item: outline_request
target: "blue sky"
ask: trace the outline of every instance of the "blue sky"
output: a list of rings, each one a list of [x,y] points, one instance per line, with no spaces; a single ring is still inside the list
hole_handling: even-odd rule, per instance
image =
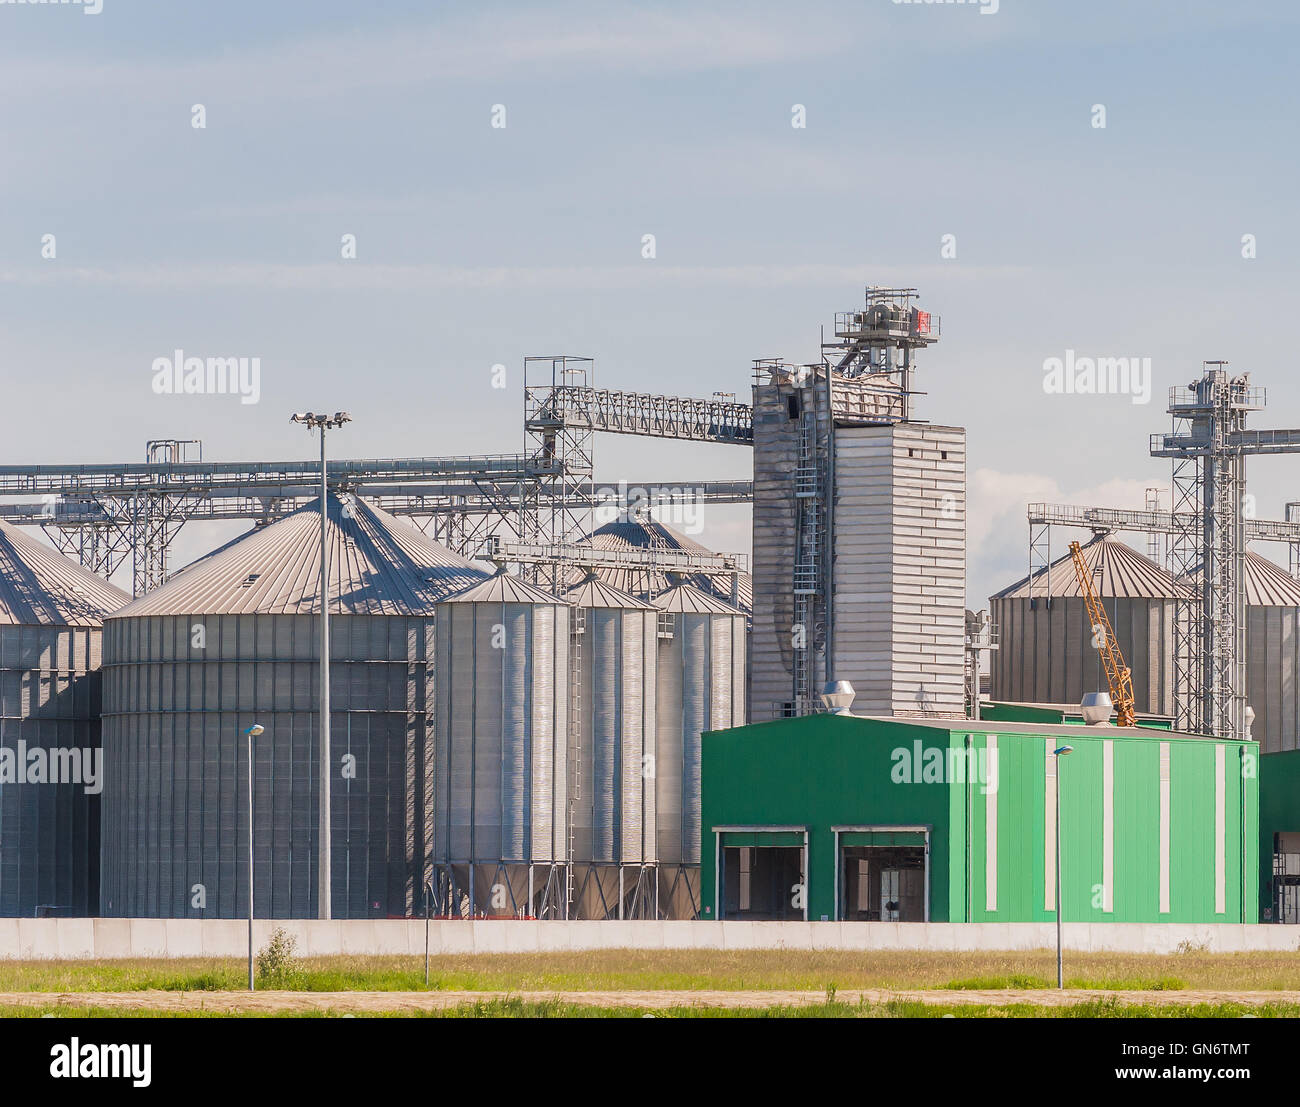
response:
[[[286,418],[302,408],[349,409],[357,419],[335,442],[352,457],[511,451],[521,447],[519,372],[524,355],[562,352],[595,357],[598,384],[692,395],[747,390],[754,357],[814,358],[819,326],[860,301],[864,283],[915,285],[943,319],[944,338],[922,361],[920,415],[970,432],[970,604],[1024,572],[1026,499],[1141,505],[1144,486],[1168,483],[1168,466],[1146,456],[1147,434],[1166,428],[1165,391],[1198,375],[1201,360],[1225,358],[1270,391],[1257,426],[1300,426],[1300,393],[1289,360],[1299,229],[1295,213],[1297,10],[1284,3],[1002,1],[992,16],[973,5],[894,4],[891,0],[798,4],[192,3],[103,0],[103,12],[0,3],[0,362],[7,387],[0,462],[137,460],[151,437],[201,438],[211,459],[310,457],[311,441]],[[602,479],[745,477],[751,460],[743,449],[602,437],[596,463]],[[197,356],[259,356],[262,399],[154,395],[149,367],[178,347]],[[1045,395],[1042,362],[1065,354],[1151,357],[1154,397]],[[1300,497],[1293,459],[1254,461],[1248,476],[1263,516]],[[748,547],[747,510],[712,508],[703,539],[724,550]],[[189,526],[177,551],[184,561],[229,535],[229,528]],[[341,235],[357,235],[357,260],[340,260]],[[493,364],[510,367],[507,390],[490,387]],[[57,235],[57,258],[41,259],[42,235]],[[1258,257],[1242,259],[1242,235],[1257,236]],[[790,127],[792,105],[806,106],[807,128]],[[492,105],[506,105],[507,127],[491,128]],[[956,235],[957,258],[939,257],[945,234]],[[645,233],[656,235],[657,258],[640,257]],[[1107,128],[1092,127],[1092,105],[1106,105]],[[190,126],[196,103],[206,107],[207,128]]]

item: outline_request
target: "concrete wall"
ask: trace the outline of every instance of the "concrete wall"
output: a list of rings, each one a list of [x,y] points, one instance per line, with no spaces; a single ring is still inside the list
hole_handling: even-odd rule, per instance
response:
[[[495,953],[617,949],[772,949],[841,950],[902,949],[946,951],[1054,949],[1056,928],[1050,923],[1005,924],[639,921],[619,922],[435,921],[430,924],[430,950],[434,953]],[[94,919],[0,919],[0,959],[105,959],[139,957],[243,957],[247,951],[247,924],[236,920]],[[1182,941],[1206,946],[1211,952],[1276,951],[1295,952],[1300,946],[1300,926],[1233,924],[1064,924],[1064,945],[1074,951],[1173,953]],[[300,955],[421,955],[424,948],[424,922],[417,920],[284,921],[255,922],[254,943],[260,949],[278,924],[297,938]]]

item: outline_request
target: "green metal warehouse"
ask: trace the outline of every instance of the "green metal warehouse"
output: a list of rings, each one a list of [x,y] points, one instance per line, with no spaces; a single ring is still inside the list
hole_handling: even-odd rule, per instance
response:
[[[1055,918],[1056,800],[1060,803],[1062,915],[1069,922],[1255,922],[1259,914],[1259,827],[1258,748],[1255,742],[1226,742],[1162,729],[1099,727],[1074,723],[869,717],[825,714],[762,723],[704,735],[702,758],[702,914],[703,918],[904,921],[1049,921]],[[1052,750],[1068,744],[1073,752],[1057,757]]]

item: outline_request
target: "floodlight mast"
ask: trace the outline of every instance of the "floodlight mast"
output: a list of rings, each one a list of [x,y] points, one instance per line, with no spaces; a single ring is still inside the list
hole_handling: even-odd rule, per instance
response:
[[[319,587],[321,600],[320,637],[319,724],[318,918],[332,919],[331,795],[330,708],[329,679],[330,642],[329,631],[328,512],[328,476],[326,456],[326,430],[339,428],[353,420],[349,413],[340,411],[332,416],[310,412],[292,414],[291,421],[320,431],[321,492],[320,571]]]

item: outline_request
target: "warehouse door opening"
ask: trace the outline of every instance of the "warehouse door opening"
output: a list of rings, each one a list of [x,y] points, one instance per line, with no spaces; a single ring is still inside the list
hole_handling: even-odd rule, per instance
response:
[[[928,922],[928,859],[927,835],[924,830],[843,830],[838,833],[839,919],[853,921]]]
[[[1273,915],[1276,922],[1293,924],[1300,923],[1300,832],[1279,832],[1274,835],[1273,879],[1274,900]]]
[[[802,920],[806,918],[806,894],[804,876],[804,834],[799,832],[722,833],[719,845],[720,885],[723,891],[720,917],[733,920],[772,921]]]

